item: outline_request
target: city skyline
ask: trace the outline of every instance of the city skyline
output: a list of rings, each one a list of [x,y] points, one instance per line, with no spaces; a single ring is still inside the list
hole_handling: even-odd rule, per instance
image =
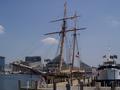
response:
[[[56,50],[58,42],[58,38],[55,36],[44,36],[44,34],[49,32],[60,31],[61,27],[61,23],[48,23],[52,20],[58,19],[63,17],[64,4],[65,0],[50,0],[52,1],[44,0],[35,0],[37,1],[29,0],[23,0],[15,1],[17,0],[5,1],[1,0],[0,7],[0,43],[0,56],[5,56],[6,58],[6,62],[10,62],[19,59],[23,58],[26,56],[35,55],[39,55],[43,57],[43,58],[47,57],[48,58],[54,58],[55,55],[54,55],[56,51],[52,52],[53,49]],[[89,65],[96,65],[96,66],[103,62],[102,56],[103,56],[108,53],[114,54],[118,55],[118,62],[120,62],[119,60],[120,54],[120,44],[119,40],[120,26],[120,14],[119,10],[120,6],[119,5],[120,1],[104,0],[99,1],[97,0],[89,1],[91,0],[66,0],[67,2],[67,16],[75,15],[74,14],[76,11],[79,16],[80,14],[80,18],[78,18],[78,22],[77,25],[79,28],[84,27],[88,28],[83,32],[84,31],[80,32],[80,36],[78,36],[79,44],[80,56],[81,60],[82,60]]]

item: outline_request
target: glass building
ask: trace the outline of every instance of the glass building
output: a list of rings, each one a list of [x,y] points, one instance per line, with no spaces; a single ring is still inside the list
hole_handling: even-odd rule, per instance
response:
[[[0,57],[0,72],[4,71],[5,65],[5,57],[1,56]]]

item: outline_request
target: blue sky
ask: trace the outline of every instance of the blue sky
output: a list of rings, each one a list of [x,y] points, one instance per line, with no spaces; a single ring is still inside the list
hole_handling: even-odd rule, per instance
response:
[[[48,57],[53,58],[57,45],[51,45],[47,44],[47,46],[44,42],[40,41],[47,37],[42,35],[48,32],[59,31],[60,29],[61,23],[48,23],[52,20],[63,17],[63,10],[64,0],[0,0],[0,55],[6,57],[6,62],[11,62],[20,58],[24,58],[25,56],[34,55],[40,55],[43,57]],[[90,65],[96,65],[96,66],[101,63],[102,63],[103,59],[102,58],[103,55],[109,52],[113,54],[117,54],[119,58],[120,56],[120,40],[119,42],[120,35],[119,37],[120,31],[120,11],[119,13],[120,4],[119,6],[120,1],[118,0],[66,0],[67,1],[67,10],[68,14],[66,15],[70,16],[73,15],[76,10],[77,14],[81,16],[78,21],[77,25],[79,26],[77,27],[86,27],[88,28],[84,31],[80,32],[80,36],[78,36],[80,53],[81,55],[81,59],[85,62]],[[51,37],[55,37],[57,36],[53,36]],[[118,61],[119,63],[119,59],[118,57]],[[54,48],[54,53],[53,51]]]

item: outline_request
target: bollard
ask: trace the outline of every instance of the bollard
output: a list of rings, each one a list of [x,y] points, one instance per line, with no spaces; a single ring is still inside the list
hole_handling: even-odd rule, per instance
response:
[[[70,84],[68,82],[66,85],[66,90],[70,90]]]

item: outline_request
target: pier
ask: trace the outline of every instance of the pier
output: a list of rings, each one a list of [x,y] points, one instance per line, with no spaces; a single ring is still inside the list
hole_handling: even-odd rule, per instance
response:
[[[68,82],[56,83],[54,82],[53,84],[49,84],[45,87],[39,87],[39,85],[37,81],[33,81],[30,83],[29,81],[29,84],[25,84],[29,86],[25,86],[21,83],[23,82],[19,80],[18,83],[18,85],[19,89],[17,90],[120,90],[120,87],[111,87],[113,86],[109,87],[104,87],[100,86],[100,83],[96,82],[95,86],[86,86],[82,83],[84,82],[81,82],[75,85],[71,86]],[[76,82],[75,80],[74,83]]]

